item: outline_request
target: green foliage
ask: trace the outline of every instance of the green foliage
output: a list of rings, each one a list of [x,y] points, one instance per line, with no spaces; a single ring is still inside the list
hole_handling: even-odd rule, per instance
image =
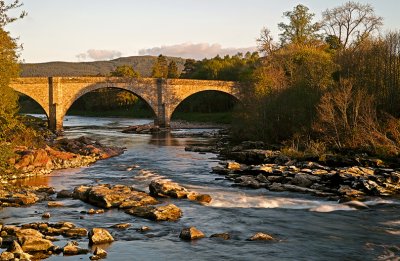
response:
[[[131,66],[127,65],[123,65],[121,66],[117,66],[115,70],[110,73],[111,76],[116,77],[121,77],[136,78],[140,78],[140,73],[136,72]]]
[[[211,59],[204,59],[201,61],[195,61],[191,59],[186,60],[185,65],[181,78],[196,79],[212,80],[216,80],[245,81],[250,79],[255,68],[255,66],[259,59],[259,56],[257,52],[251,53],[249,52],[244,55],[240,53],[236,55],[232,56],[227,55],[223,58],[217,56]]]
[[[179,78],[180,75],[178,69],[177,64],[173,61],[171,61],[168,66],[168,78]]]
[[[314,15],[313,13],[309,13],[309,10],[306,6],[299,4],[291,11],[284,12],[284,16],[290,20],[288,24],[283,23],[279,23],[278,26],[282,32],[280,35],[281,44],[283,45],[291,43],[296,44],[308,44],[314,41],[319,39],[318,31],[320,30],[320,23],[312,23]]]
[[[168,76],[168,62],[165,56],[161,55],[159,55],[152,69],[152,77],[157,78],[167,78]]]

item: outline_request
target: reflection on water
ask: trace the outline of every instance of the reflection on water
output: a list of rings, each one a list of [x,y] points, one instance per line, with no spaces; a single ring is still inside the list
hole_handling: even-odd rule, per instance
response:
[[[126,151],[123,155],[98,162],[90,167],[70,170],[57,171],[49,177],[33,179],[24,182],[28,184],[47,184],[53,186],[58,190],[71,189],[82,184],[123,184],[147,191],[150,181],[157,178],[170,179],[181,184],[194,191],[211,194],[213,201],[208,205],[202,205],[185,200],[161,199],[163,203],[173,203],[182,209],[183,217],[177,222],[154,222],[130,216],[119,210],[107,210],[104,214],[92,216],[80,213],[94,207],[78,200],[62,199],[65,208],[48,209],[45,202],[26,208],[8,208],[0,211],[0,219],[7,224],[20,224],[30,222],[41,222],[41,213],[52,212],[50,222],[70,221],[87,228],[96,227],[108,227],[117,223],[132,223],[132,228],[125,230],[109,229],[117,241],[108,247],[108,260],[170,260],[188,257],[193,260],[375,260],[392,246],[400,246],[399,227],[400,206],[398,200],[377,200],[366,202],[368,209],[360,210],[332,201],[307,195],[285,192],[270,192],[264,189],[254,190],[231,187],[231,182],[224,180],[215,180],[218,176],[210,173],[211,167],[218,164],[213,153],[200,154],[184,151],[184,146],[194,143],[206,143],[207,139],[195,137],[185,138],[167,134],[147,135],[125,134],[120,132],[120,128],[146,121],[131,119],[90,118],[71,116],[67,116],[65,136],[72,137],[87,135],[100,140],[104,144],[127,147]],[[227,241],[206,238],[192,243],[179,240],[179,233],[182,227],[195,226],[209,236],[214,233],[228,232],[233,237]],[[245,241],[256,232],[268,233],[279,239],[271,243]],[[135,229],[143,226],[149,226],[152,230],[141,233]],[[76,239],[83,246],[87,246],[87,238]],[[62,247],[67,242],[64,238],[54,243]],[[64,256],[52,256],[49,260],[65,260]],[[78,258],[88,259],[87,255]]]

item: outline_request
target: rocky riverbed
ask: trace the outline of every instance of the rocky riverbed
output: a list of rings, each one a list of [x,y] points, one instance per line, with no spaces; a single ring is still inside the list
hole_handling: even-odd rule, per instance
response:
[[[8,181],[13,180],[49,174],[54,170],[80,167],[89,165],[101,159],[105,159],[119,155],[124,152],[123,148],[113,147],[107,147],[95,140],[83,136],[75,139],[68,139],[64,138],[56,140],[50,145],[52,146],[46,145],[44,148],[34,149],[21,146],[16,148],[15,151],[16,156],[10,159],[10,163],[15,167],[15,171],[0,176],[0,181],[3,183],[8,183]]]
[[[301,160],[288,157],[282,151],[262,149],[263,144],[259,142],[245,142],[240,145],[230,148],[215,146],[208,147],[200,146],[190,146],[185,149],[197,152],[219,152],[222,159],[219,165],[213,168],[211,172],[224,176],[224,178],[233,182],[232,186],[243,187],[258,189],[263,188],[273,191],[288,191],[313,194],[313,195],[342,201],[363,200],[370,196],[398,196],[400,192],[400,168],[392,164],[387,164],[381,160],[363,155],[348,157],[337,155],[327,155],[319,159]]]

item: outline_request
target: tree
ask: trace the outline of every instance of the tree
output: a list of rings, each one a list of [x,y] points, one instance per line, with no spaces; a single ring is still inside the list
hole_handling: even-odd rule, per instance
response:
[[[307,44],[312,42],[320,38],[317,32],[320,30],[320,23],[312,23],[313,18],[315,14],[307,12],[310,10],[306,6],[299,4],[291,11],[284,12],[284,16],[289,19],[289,24],[281,23],[278,24],[278,28],[283,31],[280,35],[281,44],[284,45],[289,43],[300,44]]]
[[[168,78],[179,78],[180,75],[178,69],[177,64],[173,61],[171,61],[168,66]]]
[[[328,35],[336,36],[340,41],[343,48],[348,48],[352,43],[359,42],[371,35],[373,32],[378,31],[383,24],[383,18],[375,15],[373,7],[368,4],[363,4],[349,1],[343,5],[332,9],[328,9],[322,13],[323,20],[322,23],[322,27]]]
[[[264,27],[261,31],[260,37],[256,40],[258,45],[258,50],[266,56],[267,56],[273,53],[278,47],[274,42],[272,37],[271,32],[268,28]]]
[[[0,27],[3,28],[4,28],[4,26],[17,20],[17,19],[21,19],[25,17],[28,14],[24,11],[22,11],[19,16],[15,17],[11,16],[8,15],[8,11],[21,7],[23,5],[19,0],[15,0],[15,1],[7,5],[4,0],[1,0],[0,3]]]
[[[138,78],[140,77],[140,73],[135,71],[132,66],[126,65],[121,65],[123,66],[118,66],[115,70],[111,72],[111,76],[116,77],[125,77],[134,78]]]
[[[152,69],[152,77],[157,78],[167,78],[168,76],[168,63],[166,57],[160,54],[157,59]]]

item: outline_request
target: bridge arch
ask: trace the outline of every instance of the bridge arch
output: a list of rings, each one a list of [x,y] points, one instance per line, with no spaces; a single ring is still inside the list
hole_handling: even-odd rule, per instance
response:
[[[19,91],[16,91],[19,97],[20,100],[22,96],[26,96],[27,97],[31,100],[42,109],[42,110],[46,116],[47,119],[49,119],[49,117],[48,110],[46,110],[46,106],[45,108],[43,104],[41,104],[40,99],[35,98],[37,97],[33,97],[31,96],[26,94]]]
[[[31,101],[37,105],[42,111],[46,116],[47,119],[49,119],[49,115],[47,110],[46,109],[43,105],[44,104],[40,104],[40,102],[36,99],[19,91],[16,91],[18,95],[19,103],[21,99],[22,98],[24,97],[28,97],[29,100],[32,100],[30,101],[28,101],[28,103],[32,103]]]
[[[75,102],[85,95],[94,91],[104,89],[114,89],[123,90],[128,92],[136,96],[147,104],[151,111],[153,116],[155,117],[156,115],[156,110],[154,105],[153,103],[142,96],[139,91],[135,90],[136,89],[132,86],[112,86],[114,85],[104,86],[103,84],[99,84],[95,85],[87,86],[74,95],[72,96],[65,103],[63,116],[64,118],[68,111]]]
[[[241,102],[240,98],[236,95],[235,95],[230,92],[218,90],[199,90],[201,91],[194,92],[185,96],[184,98],[172,106],[171,105],[170,118],[171,118],[179,107],[181,105],[186,101],[192,97],[203,94],[210,93],[215,93],[219,95],[223,94],[221,95],[227,96],[233,99],[236,103],[240,103]]]

